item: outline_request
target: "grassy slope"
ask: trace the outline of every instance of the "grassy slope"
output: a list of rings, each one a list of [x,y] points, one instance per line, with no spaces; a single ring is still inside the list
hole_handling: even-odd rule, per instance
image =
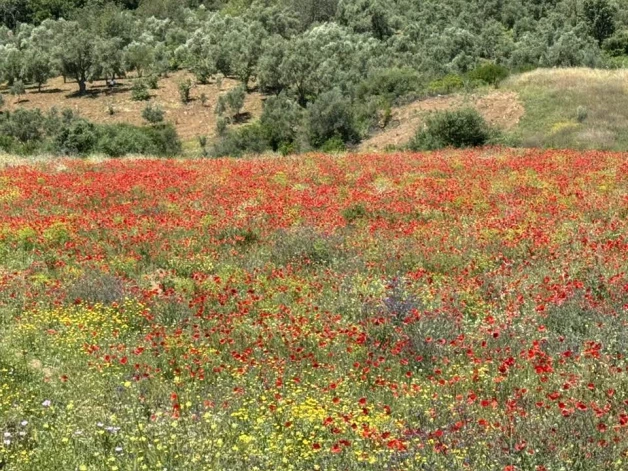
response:
[[[543,69],[512,77],[502,86],[505,89],[517,92],[526,109],[526,113],[512,134],[523,146],[586,149],[628,150],[628,70],[596,70],[581,68],[571,69]],[[585,107],[588,116],[582,122],[578,122],[577,115],[578,107]]]

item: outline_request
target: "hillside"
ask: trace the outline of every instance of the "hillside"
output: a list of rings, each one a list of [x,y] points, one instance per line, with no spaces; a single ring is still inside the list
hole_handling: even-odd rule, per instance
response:
[[[511,76],[496,89],[484,87],[465,93],[457,93],[420,99],[392,108],[390,123],[383,129],[378,129],[367,135],[356,148],[361,151],[383,151],[403,148],[422,125],[429,113],[471,106],[477,109],[487,122],[501,131],[508,143],[529,147],[617,150],[628,150],[628,71],[579,68],[541,69]],[[19,100],[9,95],[6,85],[0,89],[5,98],[5,108],[12,111],[20,108],[48,110],[52,108],[70,108],[94,123],[129,123],[135,125],[145,124],[142,111],[148,102],[164,108],[166,121],[173,123],[184,144],[186,154],[194,155],[198,153],[197,137],[206,135],[212,143],[217,139],[215,107],[219,97],[238,85],[236,80],[224,79],[220,88],[214,83],[193,85],[190,103],[183,105],[178,96],[178,83],[190,77],[189,73],[179,71],[159,80],[159,89],[150,91],[151,97],[149,102],[131,100],[131,89],[136,78],[119,79],[112,93],[103,81],[90,84],[88,96],[80,96],[75,93],[76,83],[66,83],[59,77],[52,79],[39,91],[31,86]],[[262,113],[263,103],[268,97],[256,91],[250,91],[247,95],[239,123],[229,126],[233,129],[258,121]],[[205,94],[205,104],[200,98]]]
[[[418,100],[406,105],[394,108],[390,124],[384,129],[375,133],[360,144],[359,149],[363,151],[379,151],[402,148],[407,144],[424,122],[425,118],[429,113],[441,111],[458,109],[464,107],[475,107],[489,124],[504,131],[511,131],[516,128],[526,112],[520,100],[518,94],[514,91],[492,90],[484,93],[460,94],[434,97]]]
[[[218,97],[237,86],[237,80],[224,79],[220,88],[215,82],[208,84],[195,84],[192,88],[190,102],[184,105],[179,98],[178,84],[192,76],[185,72],[177,72],[160,79],[158,89],[149,91],[151,96],[150,101],[133,101],[130,90],[137,78],[117,79],[115,88],[112,92],[103,80],[90,83],[87,96],[81,96],[76,93],[76,83],[69,81],[65,84],[61,77],[52,78],[39,93],[36,87],[29,87],[19,100],[10,96],[6,86],[0,88],[0,93],[4,94],[7,109],[14,110],[20,107],[47,111],[54,107],[59,109],[70,108],[81,116],[95,123],[129,123],[135,125],[141,125],[146,123],[142,116],[142,111],[149,103],[162,107],[165,113],[165,120],[173,123],[179,135],[184,142],[193,140],[200,136],[216,137],[216,117],[215,108]],[[242,113],[247,120],[260,117],[263,99],[259,93],[248,93]],[[206,103],[202,102],[201,95],[205,95]],[[111,106],[113,114],[108,111]]]
[[[49,109],[54,105],[83,110],[80,120],[39,123],[27,133],[20,131],[24,122],[39,118],[32,113],[16,117],[0,116],[0,149],[8,153],[83,156],[100,152],[110,155],[178,155],[182,150],[173,128],[165,124],[141,130],[111,123],[141,124],[142,104],[129,101],[130,82],[120,77],[144,77],[146,84],[159,76],[163,87],[154,93],[154,102],[165,110],[165,120],[174,124],[188,152],[198,136],[216,137],[210,145],[195,148],[199,155],[234,156],[263,152],[300,153],[316,150],[331,152],[354,149],[366,138],[363,148],[400,145],[422,120],[418,115],[433,109],[456,107],[466,103],[477,106],[488,120],[509,133],[522,114],[518,101],[533,107],[534,91],[527,87],[517,100],[518,84],[504,94],[489,94],[487,89],[509,75],[540,68],[579,67],[612,68],[626,63],[628,56],[628,0],[505,0],[495,1],[467,0],[385,1],[379,0],[140,0],[0,0],[0,81],[13,96],[24,95],[24,88],[43,89],[42,97],[28,92],[25,107]],[[588,145],[587,134],[571,139],[575,127],[563,118],[552,139],[513,134],[525,144],[560,145],[576,140],[578,146],[622,148],[622,138],[609,138],[620,131],[594,129]],[[196,100],[184,107],[177,102],[176,77],[190,76],[198,85],[192,92]],[[413,98],[446,95],[463,90],[474,95],[441,99],[407,105]],[[389,137],[388,131],[371,141],[371,134],[391,118],[397,134]],[[116,78],[121,85],[116,93],[106,96],[105,80]],[[213,84],[225,78],[225,98],[219,98]],[[161,123],[159,113],[146,115],[153,124]],[[243,93],[249,91],[244,113],[241,106]],[[580,109],[580,120],[584,122],[586,110]],[[221,99],[217,118],[214,106]],[[58,77],[68,78],[66,85]],[[533,128],[524,122],[523,129]]]
[[[525,114],[518,125],[513,131],[513,136],[523,145],[529,147],[546,147],[586,149],[628,150],[628,70],[598,70],[583,68],[570,68],[568,69],[541,69],[521,75],[514,76],[503,84],[503,89],[517,93],[525,108]]]
[[[628,70],[605,70],[585,68],[564,68],[560,69],[539,69],[526,73],[514,75],[500,85],[498,90],[483,89],[467,94],[461,93],[419,100],[393,109],[391,122],[387,127],[362,142],[360,150],[382,150],[402,147],[409,141],[430,112],[456,109],[469,106],[477,109],[487,121],[502,132],[506,142],[526,147],[593,149],[624,151],[628,150]]]

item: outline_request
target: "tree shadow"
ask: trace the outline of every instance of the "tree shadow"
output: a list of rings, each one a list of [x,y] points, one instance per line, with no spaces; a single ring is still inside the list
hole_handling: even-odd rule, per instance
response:
[[[115,87],[99,86],[88,88],[83,94],[78,90],[65,95],[65,98],[90,98],[94,99],[104,95],[105,96],[112,96],[130,91],[131,87],[120,85],[116,85]]]
[[[241,124],[249,122],[252,118],[252,114],[249,112],[241,112],[234,116],[233,119],[235,124]]]
[[[43,89],[40,91],[35,91],[36,94],[53,94],[60,93],[64,90],[58,88],[54,88],[52,89]],[[36,87],[35,90],[37,90]]]

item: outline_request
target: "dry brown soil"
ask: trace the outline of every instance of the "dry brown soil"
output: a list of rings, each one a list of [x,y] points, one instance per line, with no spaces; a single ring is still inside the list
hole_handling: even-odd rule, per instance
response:
[[[191,102],[185,105],[179,99],[178,84],[189,77],[194,82],[193,77],[185,72],[178,72],[161,79],[157,90],[150,90],[151,98],[149,102],[131,100],[131,88],[135,78],[118,79],[116,89],[111,91],[103,80],[88,84],[88,95],[77,96],[78,85],[74,82],[64,82],[61,77],[50,80],[39,93],[35,87],[29,87],[18,103],[16,98],[9,95],[7,89],[0,90],[5,95],[6,109],[13,110],[19,107],[40,109],[46,111],[54,107],[59,109],[70,108],[89,120],[100,123],[112,123],[123,122],[138,125],[145,124],[141,114],[148,102],[156,104],[164,108],[166,120],[174,124],[183,141],[188,141],[202,135],[212,138],[216,135],[216,117],[214,110],[218,97],[237,85],[236,80],[224,79],[221,87],[214,83],[204,85],[194,84],[191,93]],[[359,151],[379,151],[388,147],[405,145],[415,133],[429,112],[457,108],[470,105],[476,107],[489,123],[503,129],[510,129],[517,125],[525,111],[516,92],[496,90],[483,95],[456,95],[428,98],[393,109],[392,118],[388,126],[364,141],[359,147]],[[242,114],[244,123],[261,116],[263,96],[256,92],[248,94]],[[203,93],[207,96],[206,104],[202,104],[200,98]],[[110,116],[109,107],[113,108],[114,114]]]
[[[414,135],[424,120],[425,116],[431,112],[454,109],[466,106],[475,107],[491,125],[507,130],[511,129],[517,125],[524,114],[525,110],[516,93],[511,91],[500,91],[496,90],[484,95],[455,95],[434,97],[418,101],[393,109],[392,118],[388,126],[368,139],[364,140],[359,147],[359,151],[380,151],[390,147],[402,146],[408,143]]]
[[[131,88],[135,78],[119,79],[114,91],[110,91],[104,81],[98,81],[88,84],[88,94],[81,97],[76,94],[78,87],[75,82],[64,83],[61,77],[50,80],[39,93],[36,87],[29,87],[18,103],[15,98],[9,95],[7,89],[1,90],[5,96],[6,108],[13,110],[18,107],[31,108],[39,108],[46,111],[53,107],[60,109],[69,108],[77,112],[83,117],[98,123],[113,123],[124,122],[138,125],[145,124],[141,114],[147,103],[157,104],[165,110],[165,120],[172,122],[183,140],[189,140],[202,135],[213,137],[216,133],[216,118],[214,110],[218,97],[237,85],[236,80],[224,79],[220,90],[214,82],[206,85],[194,84],[191,93],[191,102],[185,105],[179,100],[178,83],[187,78],[194,78],[185,72],[178,72],[161,79],[157,90],[150,90],[151,97],[150,101],[132,101],[131,96]],[[245,120],[260,116],[262,107],[262,96],[258,93],[252,93],[247,96],[242,115]],[[207,103],[202,105],[200,98],[203,93],[207,96]],[[111,104],[115,113],[110,116],[108,109]]]

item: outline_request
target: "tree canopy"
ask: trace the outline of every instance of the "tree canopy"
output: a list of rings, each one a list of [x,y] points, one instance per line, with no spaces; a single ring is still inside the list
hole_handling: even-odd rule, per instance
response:
[[[483,75],[474,71],[489,64],[507,72],[542,67],[579,66],[603,66],[612,64],[612,57],[628,53],[628,0],[388,0],[61,0],[0,0],[0,78],[10,85],[19,80],[41,88],[49,78],[59,73],[77,83],[77,93],[86,93],[90,81],[110,79],[130,73],[140,76],[159,76],[178,69],[188,69],[201,84],[226,76],[240,80],[246,91],[256,88],[270,95],[282,96],[280,103],[296,103],[304,112],[296,114],[304,119],[317,119],[328,111],[353,126],[337,131],[345,139],[357,139],[353,131],[368,129],[380,111],[402,95],[432,90],[451,90],[442,84],[481,82]],[[342,95],[340,106],[349,107],[350,120],[343,110],[317,102],[322,96],[326,101]],[[329,133],[309,124],[317,143]]]

